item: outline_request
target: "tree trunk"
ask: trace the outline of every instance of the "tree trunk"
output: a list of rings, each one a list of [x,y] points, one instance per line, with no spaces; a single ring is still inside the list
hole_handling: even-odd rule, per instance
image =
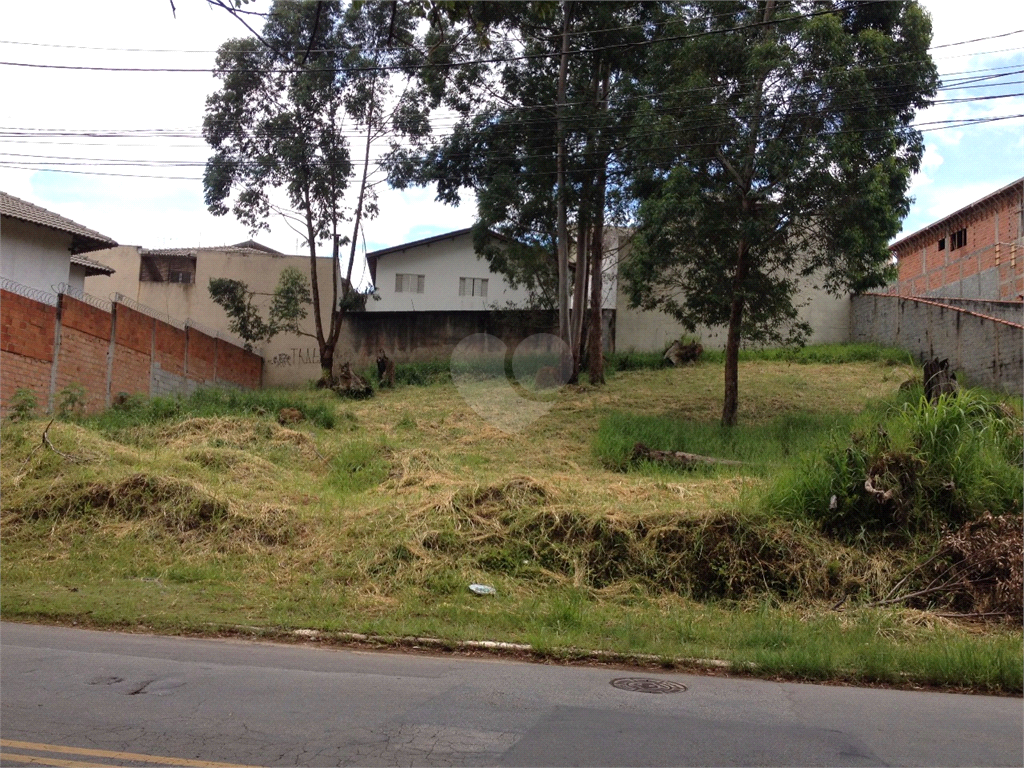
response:
[[[565,106],[569,43],[569,18],[572,4],[567,0],[562,0],[563,24],[561,54],[556,102],[557,124],[557,227],[558,285],[559,336],[566,345],[570,344],[568,277],[568,234],[567,211],[566,166]],[[568,379],[572,362],[571,356],[561,362],[563,380]]]
[[[571,332],[571,343],[573,358],[573,373],[570,379],[570,383],[576,382],[582,363],[583,335],[584,319],[586,310],[587,298],[586,289],[589,270],[589,261],[588,248],[590,232],[589,223],[586,219],[581,202],[581,210],[578,218],[580,230],[577,240],[576,259],[576,267],[572,307],[570,316]]]
[[[740,334],[744,307],[743,289],[747,270],[747,252],[748,246],[745,240],[741,240],[738,247],[736,272],[733,279],[729,326],[725,354],[725,366],[724,397],[722,419],[722,426],[734,426],[737,422],[738,398],[738,354],[741,338]]]
[[[592,385],[600,385],[605,383],[603,362],[603,325],[602,308],[603,300],[604,212],[606,200],[608,155],[602,152],[594,195],[595,199],[591,257],[591,314],[588,345],[589,350],[588,371],[589,380]],[[599,108],[605,112],[608,108],[608,100],[610,81],[610,72],[606,68],[601,84],[601,89],[598,96]]]
[[[591,287],[589,335],[588,344],[589,353],[588,372],[590,383],[594,385],[605,383],[603,364],[603,327],[602,314],[604,235],[604,211],[606,188],[606,172],[603,164],[598,177],[597,189],[595,191],[595,216],[591,247]]]
[[[316,233],[312,221],[312,214],[310,208],[310,202],[307,196],[305,200],[306,208],[305,213],[310,264],[311,296],[312,300],[316,338],[318,343],[322,372],[329,379],[332,375],[331,368],[326,366],[333,364],[333,348],[328,345],[323,329],[315,238]],[[337,249],[337,243],[335,242],[334,248]]]

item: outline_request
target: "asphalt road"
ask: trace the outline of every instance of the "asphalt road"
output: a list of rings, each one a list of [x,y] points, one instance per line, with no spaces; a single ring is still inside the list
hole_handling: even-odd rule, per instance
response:
[[[595,667],[568,667],[450,656],[418,656],[239,641],[157,637],[4,623],[0,627],[0,764],[69,766],[172,765],[202,768],[216,764],[332,766],[336,765],[667,766],[787,765],[826,766],[903,765],[1024,765],[1022,699],[823,686]],[[686,686],[686,691],[659,694],[618,689],[610,684],[616,678],[642,678]]]

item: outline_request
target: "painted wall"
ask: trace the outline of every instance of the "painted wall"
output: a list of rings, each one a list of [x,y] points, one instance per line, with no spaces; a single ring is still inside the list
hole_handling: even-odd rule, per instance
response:
[[[222,277],[244,281],[253,292],[272,294],[285,267],[293,267],[309,277],[309,258],[304,256],[277,256],[247,249],[196,249],[196,279],[194,284],[162,282],[144,282],[139,280],[142,250],[139,246],[121,246],[89,254],[90,258],[118,270],[109,278],[86,278],[86,292],[109,298],[116,292],[181,323],[189,321],[219,334],[236,345],[243,345],[242,341],[230,333],[227,314],[210,297],[208,287],[211,278]],[[319,348],[315,338],[315,322],[311,313],[302,326],[306,335],[280,334],[269,341],[254,345],[254,351],[277,365],[267,365],[264,385],[269,386],[297,386],[319,377]],[[332,279],[331,259],[318,259],[318,277],[322,302],[322,321],[325,334],[329,327],[329,313]],[[266,316],[271,300],[269,295],[258,297],[256,303]]]
[[[69,283],[72,235],[3,216],[0,220],[0,276],[13,280],[27,287],[51,293],[55,292],[55,287],[63,283]]]
[[[696,336],[706,348],[725,349],[728,330],[726,326],[699,326],[694,334],[689,334],[678,322],[664,312],[648,311],[629,307],[627,297],[620,289],[616,311],[616,350],[620,352],[631,351],[648,352],[664,350],[675,340],[685,335]],[[810,324],[812,331],[808,344],[844,343],[850,340],[850,323],[851,301],[850,296],[834,297],[807,279],[798,291],[795,303],[800,306],[799,318]]]
[[[530,296],[525,289],[512,289],[502,276],[491,272],[486,259],[478,258],[473,248],[471,235],[467,233],[460,236],[382,255],[378,260],[376,276],[377,300],[368,301],[367,310],[371,312],[473,310],[484,310],[492,308],[506,308],[510,303],[518,307],[525,306]],[[460,277],[488,279],[487,297],[459,296]],[[396,274],[424,275],[424,293],[396,292]]]

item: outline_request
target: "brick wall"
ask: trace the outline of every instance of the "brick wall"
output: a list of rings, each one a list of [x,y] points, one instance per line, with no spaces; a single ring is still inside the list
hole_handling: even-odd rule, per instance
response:
[[[851,342],[867,341],[908,350],[920,362],[934,358],[948,358],[952,367],[966,375],[967,383],[1020,395],[1024,389],[1024,326],[976,311],[924,299],[877,294],[866,294],[854,297],[851,325]],[[976,302],[974,309],[984,309]]]
[[[187,341],[186,378],[198,383],[212,382],[215,378],[215,369],[217,358],[217,339],[190,327],[186,329],[187,335]]]
[[[150,395],[151,362],[156,320],[124,305],[115,304],[113,308],[114,330],[113,358],[110,373],[110,381],[109,390],[112,398],[120,394],[137,395]]]
[[[100,410],[107,404],[107,375],[111,328],[111,317],[109,313],[66,295],[59,302],[57,315],[60,326],[54,382],[54,391],[50,393],[49,406],[53,408],[59,405],[61,392],[76,384],[84,389],[86,410],[90,412]]]
[[[92,412],[104,409],[120,393],[148,395],[188,394],[201,385],[260,388],[263,362],[259,356],[190,328],[182,330],[124,305],[115,303],[110,312],[62,293],[55,307],[6,290],[0,290],[0,417],[4,416],[18,388],[32,390],[41,408],[52,410],[59,404],[63,389],[78,385],[84,390],[86,411]]]
[[[898,260],[899,280],[888,288],[888,294],[931,298],[940,297],[1013,301],[1024,292],[1024,244],[1022,228],[1022,193],[1018,182],[895,244],[892,249]],[[966,231],[966,243],[954,249],[954,235],[961,230]]]

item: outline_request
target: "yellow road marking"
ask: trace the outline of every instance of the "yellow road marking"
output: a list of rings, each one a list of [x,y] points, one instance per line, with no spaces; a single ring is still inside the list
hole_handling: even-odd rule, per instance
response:
[[[257,767],[226,763],[157,756],[133,753],[73,747],[0,739],[0,747],[6,747],[39,751],[107,758],[126,761],[135,761],[193,768],[255,768]],[[6,755],[7,758],[39,764],[44,758],[32,758],[25,756]],[[58,762],[41,763],[41,764],[67,766],[93,766],[98,764]]]
[[[104,764],[76,761],[64,760],[57,758],[34,756],[0,752],[0,760],[3,764],[7,764],[11,762],[25,764],[49,766],[57,768],[112,768],[110,764]]]

